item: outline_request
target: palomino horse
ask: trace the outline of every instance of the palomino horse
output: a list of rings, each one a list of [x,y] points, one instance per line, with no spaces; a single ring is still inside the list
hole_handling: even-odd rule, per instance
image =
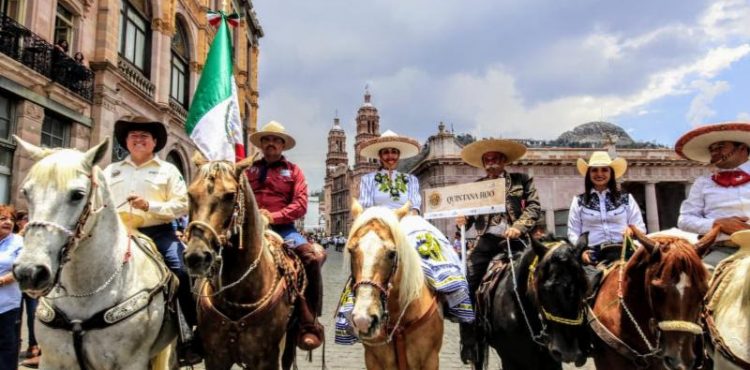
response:
[[[740,243],[740,249],[737,253],[721,262],[717,267],[711,281],[709,292],[706,297],[704,316],[705,322],[711,341],[709,354],[714,364],[714,369],[720,370],[739,369],[750,369],[750,246]],[[734,233],[732,240],[735,241],[739,233]]]
[[[693,246],[683,238],[668,236],[658,236],[648,237],[632,225],[630,228],[642,247],[638,249],[628,262],[617,262],[604,278],[594,306],[589,312],[590,325],[595,335],[594,360],[597,368],[610,370],[639,368],[652,369],[692,369],[696,361],[696,352],[702,333],[701,327],[697,324],[702,307],[701,302],[708,289],[708,273],[701,261],[700,257],[717,236],[718,230],[712,230]]]
[[[207,370],[230,369],[234,363],[253,369],[278,369],[283,352],[282,367],[287,370],[291,367],[295,353],[295,332],[287,334],[296,299],[304,290],[303,274],[296,275],[301,268],[297,260],[288,258],[281,237],[267,229],[266,221],[261,215],[251,188],[244,172],[252,163],[252,157],[235,164],[224,161],[207,161],[197,152],[194,161],[199,168],[198,175],[188,190],[190,202],[190,223],[186,229],[187,245],[185,259],[189,272],[194,276],[207,278],[198,285],[198,325],[206,354],[205,361]]]
[[[485,337],[488,344],[493,347],[501,358],[502,368],[507,370],[524,369],[562,369],[561,361],[574,362],[579,366],[585,363],[589,344],[589,336],[584,324],[585,302],[589,288],[580,259],[581,254],[588,242],[588,233],[581,235],[576,245],[572,245],[564,238],[543,243],[531,238],[531,245],[512,265],[507,265],[492,295],[481,299],[490,301]],[[506,240],[500,246],[508,246]],[[483,368],[481,362],[475,368]]]
[[[351,261],[351,289],[354,295],[354,307],[350,319],[357,336],[364,345],[366,367],[371,370],[376,369],[438,369],[443,333],[443,321],[436,295],[426,285],[419,254],[408,242],[398,221],[409,212],[410,204],[396,211],[381,207],[371,207],[364,211],[355,200],[351,209],[354,220],[346,248]]]
[[[139,240],[129,237],[117,214],[103,173],[95,164],[108,153],[108,139],[84,153],[69,149],[50,150],[40,148],[16,138],[21,145],[38,162],[31,168],[20,193],[28,200],[30,221],[25,228],[24,247],[14,267],[14,274],[23,290],[33,296],[41,296],[36,316],[41,324],[36,326],[36,334],[44,353],[39,367],[43,369],[146,369],[151,359],[162,353],[158,366],[163,367],[177,333],[176,320],[170,318],[166,302],[172,275],[158,256]]]

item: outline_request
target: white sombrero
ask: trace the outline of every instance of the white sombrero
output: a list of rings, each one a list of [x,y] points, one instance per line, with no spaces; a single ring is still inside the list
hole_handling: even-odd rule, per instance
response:
[[[688,132],[678,139],[675,145],[675,150],[677,154],[684,158],[705,163],[710,163],[710,154],[708,147],[716,142],[727,141],[744,143],[750,147],[750,123],[746,122],[729,122],[702,126],[694,129]]]
[[[589,167],[611,167],[614,172],[615,178],[620,178],[627,171],[627,161],[623,158],[617,158],[612,160],[607,152],[601,151],[596,151],[592,153],[588,163],[580,157],[577,161],[577,169],[582,176],[586,176]]]
[[[394,148],[399,150],[400,154],[399,160],[415,156],[419,153],[420,148],[419,143],[415,140],[407,137],[401,136],[390,130],[388,130],[379,137],[371,139],[363,143],[363,147],[360,153],[362,156],[370,158],[379,158],[379,150],[387,148]]]
[[[293,148],[297,144],[294,138],[286,133],[284,126],[278,122],[274,121],[270,121],[270,122],[263,126],[259,131],[254,133],[250,135],[249,140],[252,144],[261,149],[261,138],[265,136],[275,136],[279,137],[283,139],[285,143],[284,150],[289,150]]]
[[[498,152],[503,154],[507,159],[507,163],[513,162],[521,158],[526,153],[527,149],[525,146],[515,141],[502,139],[485,139],[473,142],[462,149],[461,156],[464,162],[474,167],[480,168],[484,168],[482,157],[485,153],[492,152]]]

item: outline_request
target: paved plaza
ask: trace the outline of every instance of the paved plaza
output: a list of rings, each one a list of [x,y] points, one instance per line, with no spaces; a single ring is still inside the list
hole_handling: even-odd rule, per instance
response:
[[[325,288],[324,311],[322,322],[326,328],[327,343],[326,348],[326,367],[330,370],[353,370],[364,369],[363,349],[361,345],[346,346],[333,344],[333,315],[348,272],[348,267],[344,269],[342,254],[329,249],[328,259],[323,269],[323,276]],[[467,370],[472,368],[461,363],[459,353],[459,333],[457,324],[446,321],[443,344],[440,356],[440,369],[452,370],[463,369]],[[313,354],[313,362],[308,362],[305,358],[307,353],[299,352],[297,365],[300,370],[321,370],[321,358],[322,350],[318,349]],[[499,360],[496,354],[491,353],[489,369],[500,369]],[[582,369],[593,370],[593,365],[590,360]],[[196,370],[205,370],[204,366],[200,365],[195,367]],[[576,369],[571,365],[565,365],[565,369]],[[241,369],[236,366],[232,369]]]

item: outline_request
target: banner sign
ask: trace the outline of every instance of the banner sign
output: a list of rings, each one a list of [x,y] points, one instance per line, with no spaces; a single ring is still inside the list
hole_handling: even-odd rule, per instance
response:
[[[505,179],[501,179],[496,180],[475,182],[425,190],[425,208],[424,219],[448,218],[463,215],[465,216],[505,212]]]

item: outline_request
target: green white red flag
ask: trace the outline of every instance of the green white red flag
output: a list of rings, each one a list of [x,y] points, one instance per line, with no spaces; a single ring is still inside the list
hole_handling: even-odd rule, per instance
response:
[[[236,14],[227,16],[222,12],[208,12],[209,23],[218,25],[218,29],[210,47],[208,55],[189,110],[185,126],[187,133],[205,157],[210,160],[221,160],[234,161],[244,158],[245,150],[242,138],[242,125],[240,117],[236,85],[233,73],[231,36],[228,27],[228,23],[236,22],[238,18]]]

